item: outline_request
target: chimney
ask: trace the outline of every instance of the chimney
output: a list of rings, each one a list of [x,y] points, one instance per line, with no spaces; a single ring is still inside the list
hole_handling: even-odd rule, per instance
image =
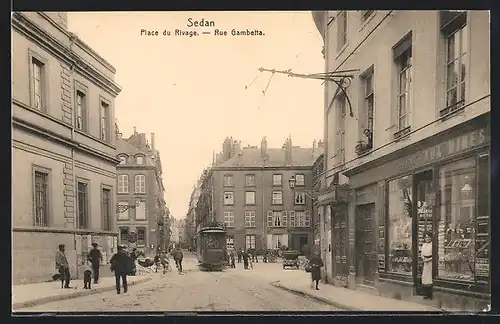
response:
[[[317,147],[320,148],[324,148],[324,142],[320,139],[318,142]]]
[[[223,143],[222,158],[222,160],[223,162],[229,160],[231,157],[231,141],[227,136]]]
[[[237,154],[241,151],[241,141],[236,141],[235,139],[232,144],[232,156],[236,155]]]
[[[151,149],[153,149],[154,151],[155,147],[155,133],[151,133]]]
[[[266,159],[268,155],[267,151],[268,149],[267,142],[267,138],[265,137],[264,136],[261,142],[261,158]]]
[[[287,165],[291,165],[292,163],[292,145],[291,136],[289,136],[285,144],[285,162]]]

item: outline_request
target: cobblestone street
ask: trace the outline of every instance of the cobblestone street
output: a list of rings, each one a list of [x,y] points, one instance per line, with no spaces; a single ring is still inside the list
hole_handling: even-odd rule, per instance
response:
[[[244,270],[242,264],[237,264],[237,269],[227,269],[222,272],[208,272],[200,271],[197,267],[197,262],[193,254],[185,257],[185,275],[179,275],[175,270],[164,275],[155,273],[153,280],[136,286],[131,286],[128,293],[119,295],[112,291],[25,308],[20,312],[97,311],[224,311],[337,311],[334,307],[308,298],[299,296],[272,286],[271,282],[278,280],[280,276],[308,276],[303,271],[289,270],[281,270],[281,264],[267,264],[261,263],[255,264],[255,270]]]

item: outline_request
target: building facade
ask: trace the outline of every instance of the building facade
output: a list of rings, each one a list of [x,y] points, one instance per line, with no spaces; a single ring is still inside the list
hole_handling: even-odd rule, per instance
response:
[[[197,219],[196,206],[197,206],[200,194],[200,185],[201,181],[199,180],[194,187],[190,197],[189,207],[186,215],[185,222],[186,226],[185,227],[185,236],[188,249],[195,250],[196,246],[197,229],[196,226]]]
[[[205,188],[201,189],[200,200],[213,209],[200,215],[199,223],[205,217],[211,217],[227,225],[227,248],[268,249],[284,247],[305,252],[313,244],[311,215],[312,209],[312,201],[304,191],[312,189],[312,164],[321,153],[322,148],[302,148],[293,146],[290,137],[280,149],[268,148],[266,138],[262,140],[260,149],[255,146],[241,147],[241,143],[226,137],[222,152],[218,154],[213,167],[204,174]],[[295,189],[289,188],[289,180],[293,175],[298,180]]]
[[[123,138],[121,134],[117,132],[117,156],[121,163],[117,167],[117,195],[118,207],[122,211],[118,213],[117,222],[119,229],[119,238],[121,243],[133,248],[138,248],[148,254],[155,253],[158,248],[165,248],[165,241],[167,225],[165,220],[167,211],[164,195],[165,189],[163,185],[161,160],[159,151],[155,149],[154,134],[151,134],[151,143],[148,143],[145,133],[138,133],[134,128],[134,133],[127,139]],[[126,210],[127,206],[132,207]]]
[[[332,11],[312,13],[324,41],[326,71],[357,70],[339,92],[334,82],[325,82],[325,165],[324,186],[330,188],[318,198],[323,220],[324,243],[322,249],[327,264],[325,276],[328,281],[355,289],[363,289],[398,298],[420,300],[420,269],[419,254],[424,230],[433,233],[433,274],[436,306],[475,310],[490,299],[490,155],[490,66],[489,15],[487,11]]]
[[[72,277],[82,277],[88,251],[93,241],[101,245],[105,263],[116,249],[115,182],[117,161],[113,123],[115,113],[114,100],[121,90],[114,80],[115,69],[92,49],[67,29],[67,14],[62,12],[13,12],[12,17],[12,70],[13,176],[13,282],[17,284],[45,281],[54,274],[54,259],[59,244],[65,244]]]

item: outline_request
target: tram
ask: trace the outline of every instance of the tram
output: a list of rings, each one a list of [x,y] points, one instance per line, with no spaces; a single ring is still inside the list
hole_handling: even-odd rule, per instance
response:
[[[226,242],[226,228],[224,223],[216,222],[213,222],[202,225],[197,234],[198,237],[197,242],[197,250],[199,266],[201,270],[208,271],[221,271],[223,268],[227,253]]]

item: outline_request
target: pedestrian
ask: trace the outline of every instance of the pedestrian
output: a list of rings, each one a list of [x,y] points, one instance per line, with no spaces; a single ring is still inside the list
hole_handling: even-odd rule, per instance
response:
[[[165,252],[161,252],[160,255],[159,261],[163,268],[163,274],[165,274],[167,270],[168,266],[168,258]]]
[[[324,264],[318,252],[315,252],[309,261],[310,271],[311,269],[312,285],[314,289],[314,281],[315,283],[315,289],[319,291],[319,281],[321,278],[321,269],[324,265]]]
[[[253,260],[251,261],[255,261],[253,262],[258,263],[258,260],[257,249],[252,249],[252,250],[253,255],[252,253]]]
[[[124,293],[128,291],[127,279],[127,275],[131,273],[133,269],[132,268],[133,261],[131,257],[127,254],[124,245],[118,245],[118,253],[114,254],[110,261],[111,265],[111,271],[115,272],[116,288],[117,294],[120,294],[121,290],[120,283],[120,279],[122,280]]]
[[[242,255],[243,253],[241,249],[238,249],[237,252],[237,262],[240,263],[241,263],[242,259]]]
[[[182,250],[179,248],[181,247],[177,247],[174,252],[174,260],[176,263],[177,269],[178,267],[179,274],[182,274],[183,268],[182,270],[182,265],[183,255]]]
[[[69,264],[65,254],[65,244],[61,244],[57,247],[60,249],[56,253],[55,259],[56,269],[59,271],[61,283],[61,288],[72,288],[69,286],[70,282],[70,277]]]
[[[429,232],[425,232],[423,238],[424,236],[424,243],[422,244],[421,255],[423,260],[422,277],[422,286],[424,294],[423,298],[429,300],[433,299],[433,289],[432,266],[432,234]]]
[[[230,251],[229,257],[230,259],[230,266],[231,268],[235,268],[235,258],[234,251]]]
[[[101,251],[98,248],[98,243],[93,242],[95,243],[92,243],[93,248],[89,251],[88,256],[88,260],[91,264],[94,277],[94,284],[98,284],[99,276],[100,264],[103,259]]]
[[[243,252],[242,250],[242,257],[244,265],[244,269],[248,269],[249,263],[249,255],[247,251],[248,250],[244,250]]]
[[[264,249],[263,252],[263,262],[266,263],[267,263],[268,250],[266,249]]]

